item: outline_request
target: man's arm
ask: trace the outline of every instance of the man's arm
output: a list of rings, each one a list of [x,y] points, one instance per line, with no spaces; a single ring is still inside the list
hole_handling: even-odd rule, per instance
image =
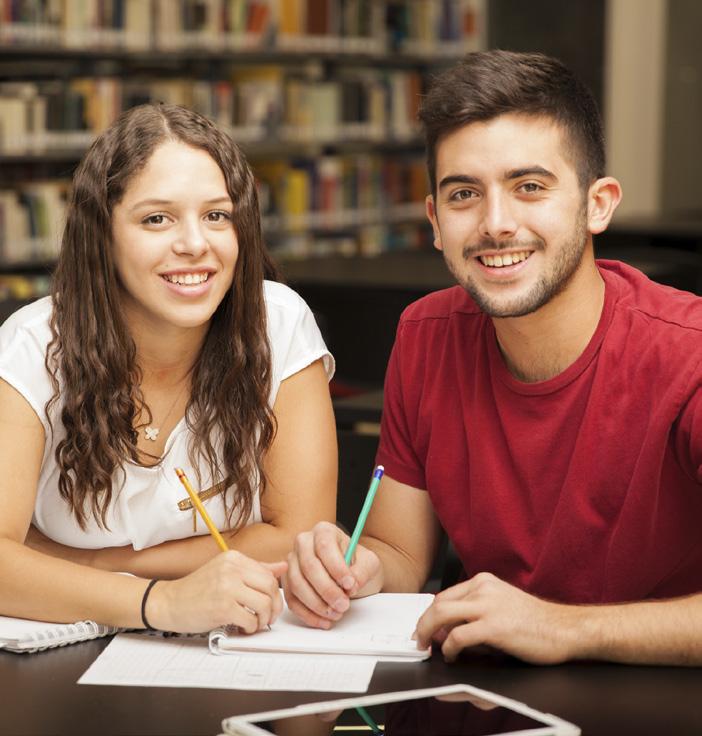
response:
[[[417,629],[419,646],[427,646],[432,639],[440,643],[446,660],[453,661],[462,649],[479,645],[489,645],[532,663],[553,664],[575,659],[595,659],[636,664],[702,665],[702,593],[678,599],[606,605],[567,605],[546,601],[524,592],[488,573],[482,573],[439,594],[420,620]]]
[[[418,591],[426,580],[439,544],[441,531],[426,492],[398,482],[385,474],[382,480],[352,564],[348,567],[343,559],[350,537],[333,525],[323,522],[297,538],[294,550],[288,557],[288,575],[283,579],[288,606],[309,626],[328,628],[350,608],[350,599],[382,591]]]

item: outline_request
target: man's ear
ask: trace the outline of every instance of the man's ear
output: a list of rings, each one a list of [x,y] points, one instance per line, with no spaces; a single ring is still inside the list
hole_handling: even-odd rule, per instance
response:
[[[441,242],[441,237],[433,197],[432,195],[428,195],[425,200],[426,214],[432,226],[434,237],[433,243],[435,248],[440,251],[444,249]]]
[[[622,197],[622,190],[618,180],[612,177],[603,177],[595,181],[588,190],[588,206],[587,215],[589,232],[593,234],[601,233],[607,228]]]

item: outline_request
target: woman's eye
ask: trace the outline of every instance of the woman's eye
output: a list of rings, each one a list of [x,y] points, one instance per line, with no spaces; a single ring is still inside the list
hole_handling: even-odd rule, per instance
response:
[[[219,223],[226,222],[231,220],[231,216],[228,212],[222,211],[215,211],[207,213],[207,217],[208,221],[215,223]]]
[[[157,226],[164,224],[166,220],[165,215],[161,214],[155,214],[146,217],[143,221],[144,224],[153,225]]]

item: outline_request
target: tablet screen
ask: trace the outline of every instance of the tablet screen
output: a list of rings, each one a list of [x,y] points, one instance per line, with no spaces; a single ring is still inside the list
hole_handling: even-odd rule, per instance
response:
[[[387,734],[391,736],[489,736],[495,734],[529,733],[533,729],[542,729],[550,724],[499,705],[481,700],[465,693],[455,693],[447,696],[429,697],[347,708],[340,712],[336,711],[282,718],[271,721],[251,721],[266,733],[273,733],[279,736],[296,736],[300,734],[315,736],[365,734]]]

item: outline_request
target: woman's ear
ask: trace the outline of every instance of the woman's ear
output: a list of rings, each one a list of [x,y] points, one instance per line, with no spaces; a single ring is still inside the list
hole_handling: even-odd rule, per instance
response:
[[[607,228],[622,197],[622,190],[618,180],[612,177],[604,177],[596,180],[590,187],[588,191],[588,204],[587,215],[589,232],[593,234],[601,233]]]

